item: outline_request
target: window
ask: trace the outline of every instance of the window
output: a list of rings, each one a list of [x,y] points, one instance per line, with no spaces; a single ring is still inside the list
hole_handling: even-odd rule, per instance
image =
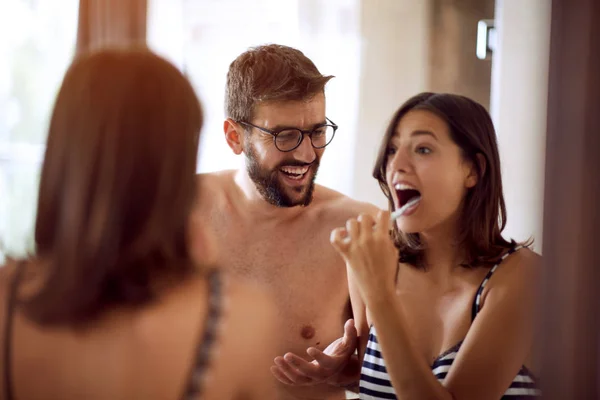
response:
[[[49,1],[27,0],[13,0],[0,3],[0,108],[0,265],[7,254],[18,256],[32,250],[34,225],[39,174],[47,133],[48,119],[58,87],[74,52],[78,11],[78,0],[57,0]]]
[[[337,76],[327,86],[328,116],[340,126],[335,139],[325,152],[317,181],[351,196],[357,120],[361,61],[360,4],[358,0],[172,0],[148,0],[148,43],[152,49],[169,59],[186,73],[198,91],[205,110],[205,125],[203,131],[198,172],[205,172],[239,167],[243,159],[233,155],[224,140],[222,129],[225,79],[229,63],[248,47],[271,42],[285,44],[299,48],[314,61],[322,73]],[[19,256],[33,249],[33,234],[39,174],[46,139],[48,119],[58,87],[75,50],[79,0],[12,0],[0,3],[0,100],[0,264],[6,254]]]
[[[354,0],[148,0],[148,42],[150,47],[180,67],[193,83],[203,104],[205,117],[200,149],[198,171],[206,172],[239,167],[244,159],[234,155],[225,142],[222,127],[224,116],[224,91],[227,70],[233,59],[249,47],[267,43],[277,43],[297,47],[313,60],[322,73],[337,76],[327,84],[327,115],[341,127],[328,147],[322,160],[317,181],[350,196],[352,189],[355,129],[358,110],[360,63],[360,1]]]

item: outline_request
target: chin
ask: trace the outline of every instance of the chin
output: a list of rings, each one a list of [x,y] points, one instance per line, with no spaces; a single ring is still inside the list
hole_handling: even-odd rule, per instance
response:
[[[410,216],[408,217],[401,217],[396,223],[398,230],[406,234],[417,234],[426,231],[430,227],[421,219]]]
[[[289,192],[287,196],[291,203],[292,208],[293,207],[300,206],[308,206],[312,201],[312,193],[308,196],[307,190],[303,190],[301,193],[295,192],[294,192],[290,194]]]
[[[422,227],[418,224],[404,223],[400,223],[396,225],[400,231],[406,234],[417,234],[423,231]]]

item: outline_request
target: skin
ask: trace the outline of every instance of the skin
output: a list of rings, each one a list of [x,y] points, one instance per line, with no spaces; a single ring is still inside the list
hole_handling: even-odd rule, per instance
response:
[[[412,110],[402,118],[390,143],[386,181],[391,188],[400,181],[411,184],[421,192],[422,200],[414,212],[396,221],[400,230],[419,233],[427,249],[425,255],[427,270],[421,270],[405,264],[400,264],[396,283],[397,252],[387,234],[390,227],[389,212],[382,213],[375,219],[367,215],[348,220],[346,224],[332,232],[331,242],[344,259],[348,267],[350,288],[357,332],[349,332],[339,341],[347,344],[332,351],[337,359],[315,353],[320,362],[304,363],[293,355],[286,355],[287,365],[281,371],[289,381],[305,384],[321,379],[328,373],[337,373],[348,358],[352,344],[358,341],[359,359],[363,358],[370,324],[374,324],[390,378],[397,394],[406,399],[499,399],[523,364],[531,369],[536,283],[539,279],[539,257],[528,249],[522,249],[505,259],[484,289],[481,309],[475,321],[471,323],[470,307],[478,287],[489,270],[483,267],[469,269],[459,266],[463,259],[460,247],[454,245],[462,202],[467,190],[477,184],[479,179],[471,163],[463,159],[459,148],[451,139],[448,127],[436,114],[421,110]],[[437,382],[429,366],[442,353],[463,339],[463,344],[443,384]],[[395,208],[400,206],[398,196],[392,191]]]
[[[206,279],[200,275],[165,288],[155,303],[135,309],[116,308],[104,314],[86,328],[76,330],[68,326],[42,327],[32,322],[18,309],[13,317],[12,380],[15,398],[23,399],[59,398],[66,399],[179,399],[187,385],[194,358],[206,320],[208,288]],[[215,350],[219,356],[211,357],[203,399],[257,399],[274,398],[274,386],[268,368],[272,359],[265,351],[274,339],[273,319],[275,313],[270,299],[260,290],[225,278],[223,295],[226,301]],[[6,323],[7,292],[15,272],[15,265],[8,265],[0,269],[0,327]],[[250,323],[256,323],[256,328],[239,337],[238,333]],[[4,387],[4,363],[0,363],[0,387]],[[30,291],[25,283],[19,289],[20,296],[27,296]],[[34,260],[26,268],[43,268],[43,263]],[[4,328],[0,333],[0,341],[4,342]]]
[[[337,192],[315,184],[312,202],[308,206],[278,207],[265,200],[248,174],[246,167],[238,170],[199,175],[199,185],[196,230],[210,233],[215,239],[215,264],[230,271],[233,275],[253,282],[273,296],[277,309],[278,338],[272,342],[271,350],[276,354],[291,352],[302,354],[307,347],[312,346],[322,349],[343,333],[343,324],[350,315],[349,296],[344,261],[328,241],[331,230],[360,213],[375,213],[376,207],[355,201]],[[307,135],[296,150],[284,154],[275,147],[272,136],[254,129],[246,136],[243,126],[229,119],[223,124],[227,142],[234,153],[241,155],[251,147],[258,163],[264,169],[274,171],[287,196],[295,202],[302,203],[317,162],[326,150],[313,148]],[[273,130],[277,127],[292,127],[309,130],[325,122],[325,97],[321,93],[308,101],[295,101],[271,104],[261,104],[256,107],[252,124]],[[345,389],[328,383],[307,387],[299,387],[279,383],[278,399],[345,399]],[[300,183],[286,180],[278,168],[287,164],[310,164],[310,170]],[[252,331],[258,325],[252,322],[245,331]],[[199,249],[197,258],[203,258]]]

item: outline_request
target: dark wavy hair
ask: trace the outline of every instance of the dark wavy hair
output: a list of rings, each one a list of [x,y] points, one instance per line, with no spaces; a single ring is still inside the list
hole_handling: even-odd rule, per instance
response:
[[[402,117],[412,110],[425,110],[433,113],[443,120],[449,128],[451,139],[460,147],[463,157],[471,161],[477,170],[479,178],[476,185],[468,190],[461,214],[459,236],[456,241],[465,249],[464,265],[472,267],[494,265],[503,253],[517,243],[503,239],[501,234],[506,224],[506,209],[503,195],[500,162],[495,130],[491,119],[486,109],[475,101],[463,96],[452,94],[424,92],[408,99],[394,114],[387,128],[381,143],[373,172],[373,176],[378,182],[389,203],[390,212],[394,209],[391,193],[386,181],[386,171],[388,160],[388,146]],[[394,224],[392,236],[400,252],[400,261],[424,268],[424,249],[418,233],[403,233]],[[478,156],[483,157],[484,165],[479,161]],[[525,245],[531,245],[530,239]]]

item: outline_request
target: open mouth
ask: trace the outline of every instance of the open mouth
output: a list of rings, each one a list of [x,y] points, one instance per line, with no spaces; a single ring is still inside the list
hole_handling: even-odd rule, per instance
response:
[[[302,166],[284,166],[279,169],[285,176],[293,180],[297,180],[299,181],[303,179],[310,169],[310,165],[306,165]]]
[[[417,197],[421,197],[420,192],[415,188],[408,185],[399,183],[395,185],[396,192],[399,203],[399,208],[405,205],[411,200]]]

